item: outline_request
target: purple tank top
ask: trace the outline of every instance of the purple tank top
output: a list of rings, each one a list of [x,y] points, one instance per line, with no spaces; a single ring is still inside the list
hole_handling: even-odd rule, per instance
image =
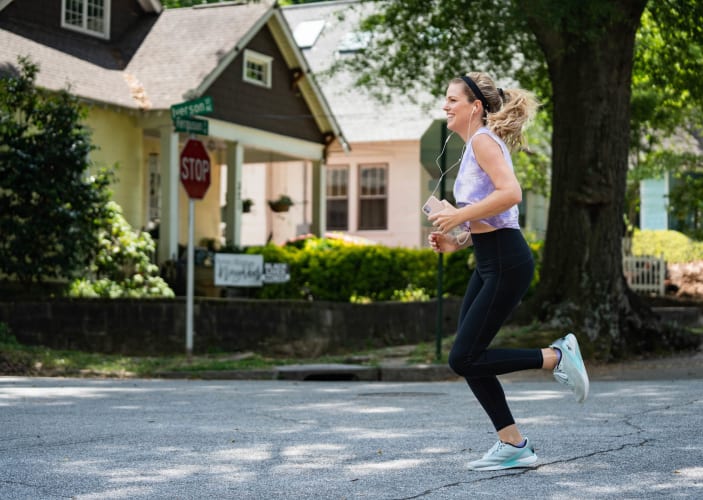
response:
[[[474,204],[487,196],[494,191],[495,187],[486,172],[479,166],[474,153],[472,145],[473,138],[480,134],[486,134],[499,144],[507,164],[513,171],[513,165],[509,150],[503,140],[499,138],[496,134],[486,127],[481,127],[468,141],[454,185],[453,193],[458,207]],[[520,229],[518,218],[518,206],[516,205],[497,215],[479,220],[497,229],[506,228]],[[470,221],[462,224],[466,229],[470,231]]]

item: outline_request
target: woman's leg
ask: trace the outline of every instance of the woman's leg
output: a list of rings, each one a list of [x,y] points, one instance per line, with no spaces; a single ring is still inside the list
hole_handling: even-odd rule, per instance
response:
[[[497,232],[476,238],[478,266],[470,281],[462,306],[461,317],[456,340],[449,357],[449,364],[455,372],[465,377],[471,389],[498,431],[514,425],[514,420],[507,404],[503,390],[496,375],[525,369],[540,368],[544,363],[541,351],[537,349],[486,349],[500,328],[523,296],[532,278],[533,264],[530,253],[519,232],[501,233]]]

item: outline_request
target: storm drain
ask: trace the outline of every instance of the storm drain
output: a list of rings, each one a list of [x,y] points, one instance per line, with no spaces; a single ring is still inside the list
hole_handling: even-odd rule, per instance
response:
[[[279,380],[318,381],[378,381],[380,373],[378,368],[358,365],[340,364],[309,364],[305,365],[289,365],[277,367],[275,371],[275,378]]]

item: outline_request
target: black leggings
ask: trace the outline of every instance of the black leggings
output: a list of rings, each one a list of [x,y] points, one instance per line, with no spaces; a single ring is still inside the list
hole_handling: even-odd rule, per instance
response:
[[[497,375],[528,369],[542,368],[543,360],[540,349],[486,349],[528,289],[535,268],[532,254],[520,231],[516,229],[499,229],[491,232],[472,235],[476,267],[469,281],[460,312],[457,337],[449,355],[449,365],[458,374],[465,377],[472,391],[490,418],[497,431],[515,423]]]

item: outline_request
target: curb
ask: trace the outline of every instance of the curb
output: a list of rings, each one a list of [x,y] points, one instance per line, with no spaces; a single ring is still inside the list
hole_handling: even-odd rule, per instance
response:
[[[227,370],[217,371],[213,370],[203,371],[182,372],[174,371],[157,373],[157,378],[172,379],[234,380],[278,380],[301,381],[372,381],[395,382],[424,382],[452,380],[459,377],[446,365],[381,365],[377,367],[371,366],[344,364],[309,364],[307,365],[289,365],[281,366],[268,370]]]

